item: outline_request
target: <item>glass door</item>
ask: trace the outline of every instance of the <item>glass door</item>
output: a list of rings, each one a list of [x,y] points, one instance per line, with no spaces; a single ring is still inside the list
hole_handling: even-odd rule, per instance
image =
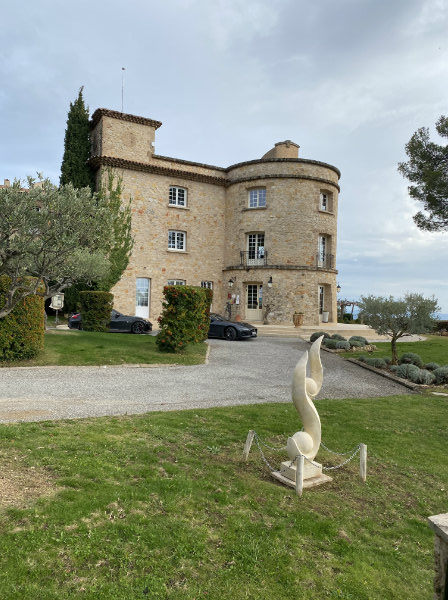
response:
[[[253,234],[249,234],[247,240],[248,240],[248,244],[247,265],[264,265],[265,261],[264,233],[255,233]]]
[[[137,278],[136,283],[136,299],[135,316],[145,318],[149,318],[149,311],[150,289],[150,279],[146,278]]]
[[[246,293],[247,302],[246,307],[246,319],[249,321],[262,321],[263,317],[263,288],[262,284],[254,283],[256,284],[247,284]]]

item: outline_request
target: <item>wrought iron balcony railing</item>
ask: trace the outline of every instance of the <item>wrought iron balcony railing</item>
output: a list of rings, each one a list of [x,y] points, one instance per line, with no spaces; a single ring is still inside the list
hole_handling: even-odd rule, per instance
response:
[[[316,265],[318,268],[333,269],[335,265],[335,256],[331,254],[322,254],[320,253],[316,255]]]
[[[267,263],[268,252],[264,249],[258,248],[258,250],[240,251],[240,264],[244,266],[265,266],[269,263]]]

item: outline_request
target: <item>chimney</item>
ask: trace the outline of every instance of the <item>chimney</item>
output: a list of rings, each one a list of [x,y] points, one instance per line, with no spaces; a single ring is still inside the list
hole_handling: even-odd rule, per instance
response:
[[[299,145],[295,143],[290,140],[284,140],[286,141],[276,143],[274,147],[261,158],[264,159],[279,159],[284,158],[297,159],[299,154]]]

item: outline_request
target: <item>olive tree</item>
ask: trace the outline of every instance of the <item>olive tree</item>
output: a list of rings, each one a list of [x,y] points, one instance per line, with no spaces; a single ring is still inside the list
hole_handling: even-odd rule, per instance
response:
[[[398,364],[397,340],[406,335],[423,333],[431,331],[434,325],[434,314],[440,309],[435,298],[424,298],[421,294],[409,293],[400,299],[395,299],[391,297],[379,297],[371,295],[366,297],[361,297],[361,301],[358,303],[363,321],[374,329],[379,335],[389,335],[391,339],[392,363]]]
[[[60,292],[77,281],[97,281],[108,276],[111,269],[110,249],[114,244],[115,229],[114,216],[109,209],[106,195],[92,194],[89,188],[75,189],[71,183],[57,188],[48,179],[37,182],[28,179],[29,189],[25,191],[18,180],[11,187],[0,189],[0,275],[7,275],[11,282],[5,297],[4,306],[0,307],[0,318],[9,314],[16,304],[29,295],[37,295],[46,298]]]

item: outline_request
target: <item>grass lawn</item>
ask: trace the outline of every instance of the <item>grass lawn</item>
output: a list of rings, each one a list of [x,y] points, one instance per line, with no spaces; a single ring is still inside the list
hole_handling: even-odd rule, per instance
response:
[[[114,599],[310,600],[327,598],[353,600],[431,600],[433,572],[433,536],[425,517],[447,511],[448,462],[446,458],[448,427],[448,398],[425,395],[406,395],[379,399],[317,401],[326,446],[347,451],[362,441],[368,445],[368,479],[364,485],[359,479],[357,459],[334,473],[332,483],[305,492],[301,499],[271,478],[254,445],[247,464],[240,460],[247,431],[253,427],[270,445],[281,446],[301,425],[292,404],[270,404],[228,408],[147,414],[143,416],[0,425],[0,461],[2,477],[0,512],[0,587],[2,599]],[[324,465],[335,464],[335,456],[322,452],[317,457]],[[277,464],[281,457],[270,451],[268,458]]]
[[[35,359],[23,361],[0,363],[0,366],[36,366],[53,365],[57,366],[78,365],[111,365],[128,363],[129,364],[180,364],[187,365],[204,363],[207,347],[205,343],[188,345],[185,352],[172,354],[160,352],[155,343],[155,336],[120,333],[100,333],[71,330],[50,330],[45,335],[45,348]]]
[[[403,353],[412,352],[420,355],[424,363],[435,362],[443,366],[448,364],[448,337],[436,336],[424,336],[428,339],[418,342],[400,342],[397,344],[399,358]],[[374,357],[382,358],[387,357],[391,358],[391,346],[390,342],[374,342],[377,349],[373,354]],[[342,355],[346,357],[356,358],[362,355],[368,355],[364,350],[359,352],[347,352]]]

